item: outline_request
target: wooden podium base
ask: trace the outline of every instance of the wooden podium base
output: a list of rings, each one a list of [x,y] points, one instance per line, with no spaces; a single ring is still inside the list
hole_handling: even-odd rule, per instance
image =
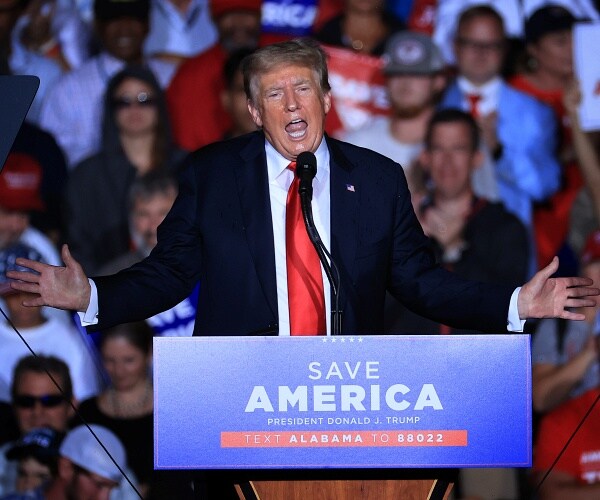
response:
[[[457,478],[458,469],[410,469],[294,469],[197,471],[195,482],[195,499],[200,500],[389,500],[447,500]]]
[[[240,500],[383,500],[392,499],[415,500],[447,500],[454,484],[445,480],[431,479],[414,480],[321,480],[313,481],[309,480],[273,481],[250,481],[236,484],[235,488]]]

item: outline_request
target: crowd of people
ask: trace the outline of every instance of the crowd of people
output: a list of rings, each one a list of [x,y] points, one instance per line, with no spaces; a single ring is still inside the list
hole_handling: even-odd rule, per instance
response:
[[[518,286],[559,255],[561,275],[580,274],[600,281],[600,149],[597,134],[583,131],[579,122],[580,88],[574,72],[573,31],[578,22],[600,22],[599,1],[545,1],[373,0],[315,0],[302,3],[303,15],[276,17],[272,10],[288,4],[255,0],[106,0],[82,1],[0,0],[0,74],[34,74],[40,78],[39,90],[0,175],[0,303],[5,314],[0,323],[0,499],[45,498],[193,498],[192,482],[186,473],[153,471],[152,336],[191,336],[201,282],[188,297],[169,310],[143,321],[88,335],[74,314],[49,308],[21,306],[22,296],[9,287],[6,271],[16,269],[19,256],[59,266],[59,248],[64,242],[88,275],[111,274],[145,258],[156,244],[158,227],[178,196],[177,178],[188,153],[209,144],[251,132],[257,128],[249,112],[241,68],[243,57],[272,42],[304,35],[377,64],[385,94],[385,108],[354,128],[335,89],[325,128],[330,135],[383,154],[402,165],[411,192],[413,208],[442,266],[467,278]],[[600,308],[586,309],[584,322],[553,319],[528,324],[532,338],[533,405],[537,416],[533,470],[462,470],[455,491],[456,499],[596,498],[600,489],[600,443],[596,408],[561,460],[552,464],[600,391],[599,351]],[[427,320],[388,297],[384,333],[472,333]],[[105,460],[94,435],[106,446],[116,460]]]

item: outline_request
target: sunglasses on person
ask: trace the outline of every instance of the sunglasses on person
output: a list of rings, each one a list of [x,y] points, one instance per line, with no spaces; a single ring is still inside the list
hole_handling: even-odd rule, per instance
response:
[[[117,110],[131,107],[135,105],[136,106],[148,107],[156,104],[155,98],[146,92],[141,92],[134,96],[122,96],[113,98],[112,103],[113,108],[117,109]]]
[[[40,396],[22,395],[18,395],[14,397],[13,402],[15,406],[22,408],[33,408],[39,402],[43,407],[47,408],[51,408],[56,407],[64,402],[63,396],[59,394],[48,394]]]

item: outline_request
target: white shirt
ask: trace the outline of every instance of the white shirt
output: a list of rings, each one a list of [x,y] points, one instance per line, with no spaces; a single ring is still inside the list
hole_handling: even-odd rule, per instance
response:
[[[497,110],[499,99],[499,93],[502,81],[501,77],[495,77],[489,81],[482,85],[478,86],[469,81],[463,76],[459,76],[456,81],[457,85],[464,95],[463,102],[463,109],[470,112],[470,104],[467,97],[468,94],[475,94],[481,96],[477,106],[480,116],[485,116]]]
[[[91,346],[87,337],[83,337],[73,324],[68,325],[55,319],[51,319],[36,327],[18,329],[27,343],[38,355],[55,356],[62,360],[68,365],[72,380],[74,396],[80,401],[96,395],[100,388],[100,376]],[[31,354],[28,348],[14,330],[4,321],[0,321],[0,344],[2,348],[0,352],[0,378],[10,387],[12,383],[14,368],[21,358]]]
[[[434,29],[433,38],[437,45],[441,50],[444,58],[448,64],[454,63],[455,59],[452,42],[455,36],[457,21],[463,11],[477,4],[487,4],[496,10],[503,18],[506,33],[509,37],[520,38],[524,37],[524,22],[536,10],[548,4],[558,4],[569,10],[577,18],[588,18],[594,21],[598,21],[600,16],[593,4],[593,0],[438,0]]]
[[[407,174],[423,149],[423,142],[411,143],[401,142],[392,135],[391,128],[391,121],[389,117],[378,116],[373,118],[367,125],[358,129],[347,132],[343,135],[342,140],[349,142],[358,146],[367,148],[377,152],[391,159],[400,164]]]
[[[172,54],[184,57],[192,57],[206,50],[217,42],[218,34],[210,13],[209,5],[207,0],[192,0],[185,14],[181,13],[170,0],[153,0],[151,4],[150,17],[150,30],[144,44],[144,53],[149,56],[160,54]]]
[[[287,168],[290,162],[276,151],[269,143],[265,141],[274,242],[279,324],[279,336],[290,336],[289,308],[288,304],[285,231],[287,193],[293,180],[293,173]],[[313,182],[313,193],[312,208],[315,225],[326,248],[330,250],[330,187],[329,152],[323,139],[315,154],[317,161],[317,172]],[[327,331],[330,335],[331,327],[331,296],[329,282],[322,267],[326,313]]]

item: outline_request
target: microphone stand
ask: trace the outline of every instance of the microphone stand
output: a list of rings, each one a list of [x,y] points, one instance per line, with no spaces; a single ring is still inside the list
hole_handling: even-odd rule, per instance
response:
[[[309,238],[316,250],[330,284],[332,292],[331,319],[331,335],[337,335],[341,334],[343,311],[340,310],[339,303],[339,288],[340,278],[339,271],[332,258],[322,241],[314,223],[311,204],[312,194],[312,186],[303,185],[301,180],[299,192],[300,193],[301,207],[306,228]]]

